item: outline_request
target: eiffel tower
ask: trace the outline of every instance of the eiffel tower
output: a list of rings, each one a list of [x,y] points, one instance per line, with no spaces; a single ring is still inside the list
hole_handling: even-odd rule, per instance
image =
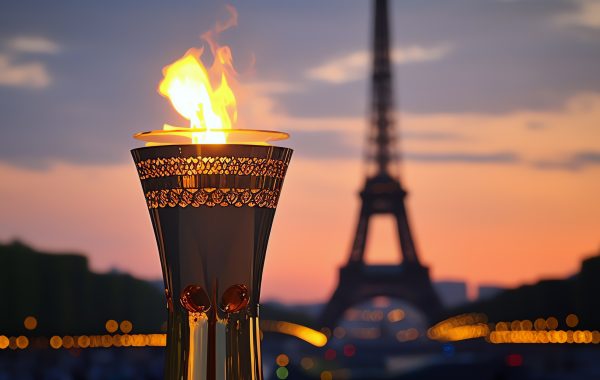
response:
[[[401,184],[399,176],[392,173],[391,167],[397,160],[395,153],[395,130],[393,117],[392,80],[387,0],[375,0],[375,22],[373,46],[372,97],[368,146],[371,154],[367,157],[368,163],[375,167],[374,175],[367,176],[364,188],[360,193],[362,204],[357,229],[349,259],[346,265],[340,269],[338,286],[321,316],[322,326],[334,327],[350,307],[377,296],[387,296],[409,302],[423,313],[431,324],[441,311],[440,301],[433,288],[428,269],[420,263],[414,241],[411,232],[405,205],[406,192]],[[364,258],[370,217],[379,214],[390,214],[396,219],[402,258],[401,263],[396,265],[366,265]]]

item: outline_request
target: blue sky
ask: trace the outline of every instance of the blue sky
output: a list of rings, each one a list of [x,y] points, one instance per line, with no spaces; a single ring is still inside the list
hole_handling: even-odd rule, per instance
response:
[[[139,130],[160,128],[160,121],[173,114],[169,105],[155,91],[161,68],[181,55],[188,47],[202,45],[198,36],[225,15],[223,2],[159,1],[136,2],[132,1],[84,3],[74,1],[44,2],[19,1],[0,5],[0,74],[0,100],[1,127],[4,137],[0,142],[0,159],[15,164],[43,167],[48,160],[64,160],[76,162],[109,163],[127,159],[124,152],[131,142],[125,137]],[[396,99],[402,111],[427,114],[442,113],[505,113],[517,110],[541,110],[561,107],[572,95],[600,90],[600,24],[597,1],[551,0],[492,1],[459,0],[455,1],[428,1],[393,1],[393,43],[401,58],[397,58]],[[222,41],[232,45],[237,66],[250,81],[286,83],[292,89],[273,98],[277,108],[294,117],[359,117],[366,113],[370,8],[366,1],[307,1],[300,3],[269,1],[255,1],[251,3],[234,3],[241,15],[239,26],[221,35]],[[346,77],[336,82],[324,80],[313,72],[329,64],[347,71]],[[11,70],[36,70],[39,80],[8,80]],[[39,44],[28,49],[18,44],[30,40]],[[308,144],[312,136],[306,136],[297,142]],[[253,55],[257,59],[254,68],[249,68]],[[597,13],[586,17],[588,8]]]

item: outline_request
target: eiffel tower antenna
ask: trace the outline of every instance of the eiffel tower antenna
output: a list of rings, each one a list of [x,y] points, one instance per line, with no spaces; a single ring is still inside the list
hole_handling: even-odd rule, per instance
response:
[[[360,196],[362,204],[354,240],[347,264],[340,269],[338,287],[321,315],[321,323],[325,326],[333,327],[346,310],[353,305],[377,296],[386,296],[400,299],[411,303],[423,312],[432,322],[441,310],[441,304],[431,282],[428,269],[420,263],[410,227],[407,211],[405,205],[406,192],[403,188],[398,177],[390,174],[390,166],[398,159],[394,148],[395,131],[393,118],[392,81],[388,12],[388,0],[375,0],[375,4],[372,85],[372,97],[368,144],[373,154],[367,157],[368,162],[375,163],[376,171],[372,176],[368,176]],[[393,216],[396,221],[402,259],[402,263],[395,265],[367,265],[364,260],[368,229],[371,216],[385,214]]]
[[[388,5],[386,1],[376,1],[375,6],[375,26],[373,36],[373,64],[371,88],[370,142],[372,156],[368,157],[376,163],[376,175],[381,176],[386,175],[391,177],[390,166],[396,156],[395,143],[395,126],[393,100],[393,81],[391,67],[390,37],[388,15]]]

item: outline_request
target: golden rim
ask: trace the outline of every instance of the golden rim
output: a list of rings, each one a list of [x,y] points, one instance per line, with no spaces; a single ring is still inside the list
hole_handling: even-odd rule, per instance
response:
[[[265,130],[235,129],[212,129],[210,130],[198,128],[177,128],[179,129],[159,130],[140,132],[133,135],[134,138],[151,144],[161,145],[176,144],[192,144],[192,133],[224,133],[226,137],[226,144],[267,144],[270,142],[284,140],[289,138],[289,134],[284,132]]]

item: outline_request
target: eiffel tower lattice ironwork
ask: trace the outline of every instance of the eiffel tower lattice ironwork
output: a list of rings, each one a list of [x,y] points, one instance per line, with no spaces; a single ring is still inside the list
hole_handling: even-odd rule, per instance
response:
[[[390,166],[396,162],[395,147],[395,130],[393,117],[392,80],[387,0],[375,0],[375,22],[373,48],[372,97],[369,138],[370,154],[367,161],[375,166],[375,173],[367,178],[364,188],[360,194],[362,204],[357,229],[348,263],[340,269],[338,286],[321,316],[322,326],[334,327],[342,317],[344,312],[352,306],[377,296],[386,296],[403,300],[417,307],[432,323],[441,310],[441,304],[430,279],[428,268],[420,263],[410,228],[405,203],[406,192],[401,185],[399,176],[391,173]],[[396,219],[402,258],[402,263],[395,265],[366,265],[364,258],[370,217],[379,214],[391,215]]]

